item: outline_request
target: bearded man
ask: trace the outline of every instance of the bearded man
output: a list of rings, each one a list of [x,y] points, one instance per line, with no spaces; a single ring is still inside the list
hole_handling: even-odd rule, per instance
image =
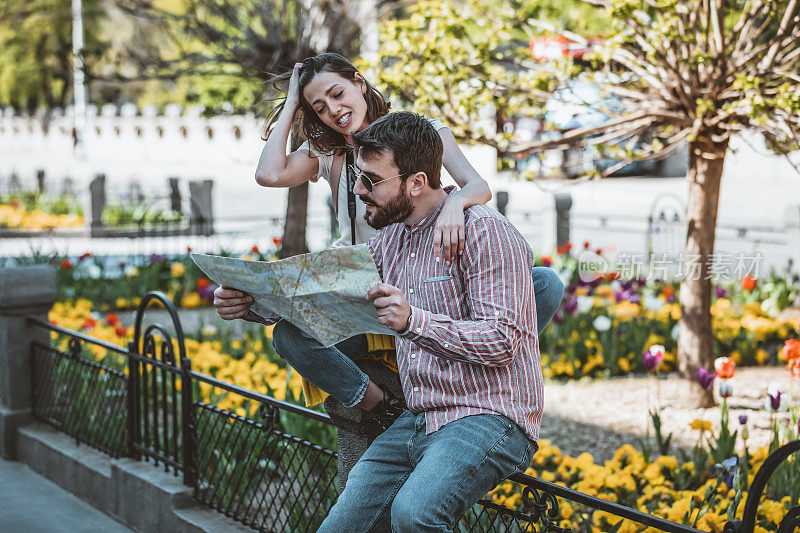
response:
[[[347,485],[319,531],[447,531],[481,497],[509,475],[526,470],[536,450],[543,403],[543,385],[537,338],[532,270],[534,254],[520,233],[503,217],[486,206],[474,206],[465,211],[465,250],[459,260],[449,265],[435,257],[433,244],[435,221],[450,190],[442,189],[440,181],[442,146],[437,133],[423,116],[397,111],[379,119],[353,137],[360,177],[353,190],[367,206],[366,221],[380,230],[368,243],[383,282],[369,292],[381,323],[397,332],[397,362],[408,410],[372,443],[348,476]]]

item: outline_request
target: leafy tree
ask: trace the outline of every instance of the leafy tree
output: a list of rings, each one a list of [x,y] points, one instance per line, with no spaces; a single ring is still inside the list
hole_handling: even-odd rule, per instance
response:
[[[0,104],[31,111],[42,108],[64,107],[69,104],[72,97],[72,21],[71,0],[3,0],[0,4]],[[91,79],[105,48],[99,29],[105,18],[105,12],[101,0],[83,0],[84,42],[84,57],[87,79]]]
[[[684,253],[699,266],[697,273],[682,280],[680,294],[682,317],[680,322],[679,371],[694,383],[698,367],[710,368],[714,359],[710,309],[712,284],[709,275],[713,254],[721,178],[731,135],[747,129],[762,134],[771,148],[781,154],[800,148],[800,23],[797,0],[593,0],[598,17],[611,22],[607,46],[593,58],[593,71],[580,74],[624,101],[624,109],[604,125],[574,130],[553,141],[513,145],[506,134],[479,127],[482,109],[491,102],[500,116],[538,115],[542,104],[563,81],[579,73],[570,62],[534,70],[523,60],[525,44],[512,29],[520,25],[518,12],[529,7],[497,1],[491,5],[471,0],[464,2],[422,2],[409,9],[407,19],[384,22],[382,34],[386,36],[380,54],[385,64],[378,70],[380,86],[395,97],[410,103],[415,110],[445,119],[460,138],[497,147],[501,154],[526,155],[546,149],[580,144],[617,143],[630,138],[641,142],[637,149],[622,149],[617,155],[626,160],[603,172],[605,176],[636,158],[662,158],[689,144],[687,235]],[[693,390],[700,404],[710,405],[713,396],[695,384]]]

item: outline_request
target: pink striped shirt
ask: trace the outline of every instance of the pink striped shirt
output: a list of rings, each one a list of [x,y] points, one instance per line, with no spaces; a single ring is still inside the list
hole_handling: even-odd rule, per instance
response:
[[[433,250],[434,226],[443,204],[428,217],[413,227],[398,223],[386,227],[369,241],[370,249],[383,281],[401,289],[412,308],[409,326],[397,339],[397,360],[407,405],[413,412],[425,412],[428,434],[459,418],[482,413],[502,414],[518,424],[531,440],[538,440],[543,404],[543,383],[536,327],[536,313],[531,271],[534,264],[533,252],[519,232],[500,214],[484,206],[473,206],[465,212],[465,249],[463,255],[448,267],[444,261],[436,262]]]

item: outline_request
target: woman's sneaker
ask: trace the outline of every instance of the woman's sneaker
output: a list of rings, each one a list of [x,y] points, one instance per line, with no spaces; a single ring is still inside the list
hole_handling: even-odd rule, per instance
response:
[[[369,433],[380,434],[390,427],[403,413],[407,408],[405,402],[395,397],[384,391],[384,397],[380,404],[379,404],[369,411],[365,410],[362,419]]]

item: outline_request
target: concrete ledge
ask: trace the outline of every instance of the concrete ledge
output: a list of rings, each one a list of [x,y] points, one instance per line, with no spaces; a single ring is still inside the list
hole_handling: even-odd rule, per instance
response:
[[[132,459],[118,459],[112,461],[111,475],[118,505],[117,510],[117,518],[129,527],[141,531],[173,531],[174,510],[195,505],[192,495],[192,489],[182,484],[182,476],[163,471],[163,466],[156,468],[152,462],[137,461]]]
[[[75,439],[44,424],[35,424],[18,429],[18,459],[35,471],[71,492],[96,508],[112,516],[116,514],[117,508],[116,494],[112,485],[110,457],[86,445],[77,445]]]
[[[19,461],[132,529],[143,532],[196,533],[207,532],[240,533],[252,530],[197,502],[193,497],[191,488],[182,484],[182,475],[176,476],[171,472],[165,472],[163,466],[155,467],[153,463],[124,458],[114,459],[86,445],[78,445],[74,439],[46,424],[36,423],[19,429],[17,442]]]
[[[30,409],[13,410],[0,406],[0,456],[12,460],[17,460],[17,434],[20,427],[30,424],[32,420],[31,411]]]
[[[175,510],[174,514],[177,522],[174,530],[190,533],[240,533],[252,530],[216,511],[212,509],[204,507],[196,507],[192,508]]]

